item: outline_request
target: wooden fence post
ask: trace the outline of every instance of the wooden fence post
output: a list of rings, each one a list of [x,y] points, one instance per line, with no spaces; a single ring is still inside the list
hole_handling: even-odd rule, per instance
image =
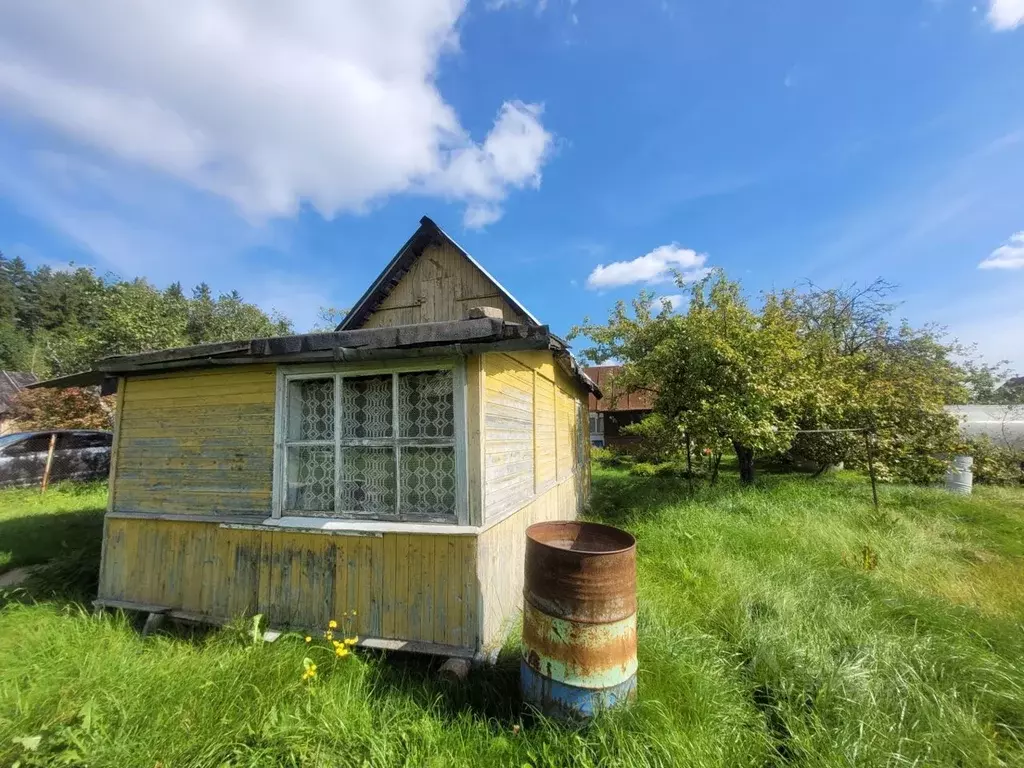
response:
[[[873,435],[870,430],[865,430],[864,434],[872,492],[874,507],[877,512],[879,507],[874,467],[872,441]]]
[[[42,482],[41,493],[45,493],[46,492],[49,480],[57,435],[56,433],[52,433],[50,441],[48,451]]]

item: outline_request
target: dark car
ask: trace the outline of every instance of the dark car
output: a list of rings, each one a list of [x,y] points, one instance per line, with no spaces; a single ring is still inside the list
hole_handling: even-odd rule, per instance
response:
[[[107,478],[109,472],[112,440],[112,433],[101,431],[75,430],[54,430],[48,431],[17,433],[0,437],[0,487],[41,485],[52,437],[56,435],[49,482],[98,480]]]

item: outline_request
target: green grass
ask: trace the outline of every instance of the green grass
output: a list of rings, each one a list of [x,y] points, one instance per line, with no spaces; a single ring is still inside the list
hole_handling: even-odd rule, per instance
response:
[[[1024,765],[1024,490],[979,488],[969,500],[926,489],[882,487],[882,512],[874,512],[865,480],[847,473],[813,480],[797,475],[765,476],[756,490],[738,490],[732,477],[689,498],[685,479],[633,477],[623,470],[594,471],[594,517],[632,530],[638,537],[640,593],[640,699],[634,707],[604,717],[589,728],[573,729],[521,715],[513,640],[496,668],[475,673],[463,686],[442,684],[430,663],[372,657],[320,663],[321,677],[310,686],[299,681],[306,648],[301,638],[285,638],[272,645],[253,644],[242,626],[206,635],[141,637],[123,616],[93,617],[73,603],[55,599],[33,604],[11,602],[0,611],[0,764],[88,763],[93,766],[346,765],[640,766]],[[0,495],[4,521],[35,519],[44,528],[59,518],[37,502],[12,513],[12,496]],[[66,498],[54,493],[52,503],[94,508],[100,495]],[[20,740],[42,736],[34,752]]]
[[[43,563],[58,555],[66,547],[77,547],[82,543],[99,540],[102,529],[102,521],[107,499],[106,483],[91,484],[63,484],[51,487],[44,495],[36,488],[0,490],[0,573],[18,567]]]

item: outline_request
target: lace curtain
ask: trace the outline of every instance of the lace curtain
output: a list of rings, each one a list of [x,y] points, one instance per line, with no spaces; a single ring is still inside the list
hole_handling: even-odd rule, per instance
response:
[[[363,376],[337,375],[322,378],[292,380],[288,386],[285,510],[302,514],[381,519],[452,522],[455,518],[456,501],[455,420],[453,376],[450,370]]]

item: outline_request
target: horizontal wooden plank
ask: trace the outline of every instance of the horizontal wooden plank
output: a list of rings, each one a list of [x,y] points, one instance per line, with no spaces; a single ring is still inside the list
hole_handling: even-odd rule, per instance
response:
[[[183,407],[207,407],[223,405],[258,404],[273,404],[275,396],[274,392],[225,389],[224,393],[211,393],[206,390],[197,391],[191,396],[175,395],[171,396],[161,393],[154,393],[153,395],[126,397],[125,412],[131,409],[147,406],[161,407],[171,407],[175,404],[179,404]],[[153,404],[162,404],[157,406]]]
[[[196,426],[164,427],[132,427],[122,431],[122,445],[126,441],[163,440],[173,440],[177,444],[184,445],[205,442],[212,444],[227,444],[227,441],[240,447],[256,446],[273,442],[273,427],[255,426],[247,428],[243,425],[228,427],[195,425]]]
[[[151,374],[130,376],[127,380],[130,384],[157,381],[167,381],[185,379],[192,381],[204,381],[222,377],[234,377],[248,375],[255,375],[263,373],[274,373],[277,365],[269,364],[255,364],[248,366],[227,369],[221,368],[212,368],[183,371],[165,372]]]
[[[205,419],[214,416],[224,419],[242,419],[265,418],[269,413],[272,419],[274,409],[266,403],[244,404],[233,404],[221,403],[211,406],[196,407],[191,405],[168,404],[149,402],[125,409],[123,416],[126,421],[130,422],[142,419],[163,419],[190,420]]]
[[[219,487],[215,486],[186,486],[179,484],[168,483],[164,484],[159,481],[127,480],[119,486],[116,501],[120,503],[130,498],[146,498],[148,493],[154,498],[167,498],[190,497],[208,503],[210,499],[221,497],[234,503],[248,499],[261,503],[270,497],[270,485],[238,487],[230,486]],[[207,512],[202,508],[196,508],[196,512]],[[158,484],[167,486],[157,488]]]
[[[272,479],[271,466],[251,470],[229,469],[199,469],[194,467],[154,469],[150,467],[136,468],[129,468],[119,469],[118,477],[124,485],[143,484],[155,487],[221,489],[225,488],[242,490],[269,487]]]
[[[162,381],[129,379],[125,395],[131,398],[144,398],[158,393],[167,396],[186,395],[190,392],[219,393],[235,390],[268,390],[273,391],[276,386],[276,372],[248,375],[237,375],[229,377],[211,378],[196,377]]]
[[[216,458],[203,455],[190,457],[176,456],[163,459],[161,469],[170,471],[177,470],[199,471],[218,470],[236,470],[244,472],[257,472],[268,471],[272,465],[272,456],[268,454],[259,456],[245,455],[240,455],[229,458]],[[153,462],[151,458],[137,455],[132,455],[123,459],[118,462],[119,471],[143,470],[153,468]]]
[[[178,493],[134,491],[119,493],[115,499],[115,511],[129,511],[167,513],[175,511],[210,514],[227,514],[234,513],[270,515],[270,498],[251,497],[246,495],[216,494],[207,494],[192,492],[179,492]]]

